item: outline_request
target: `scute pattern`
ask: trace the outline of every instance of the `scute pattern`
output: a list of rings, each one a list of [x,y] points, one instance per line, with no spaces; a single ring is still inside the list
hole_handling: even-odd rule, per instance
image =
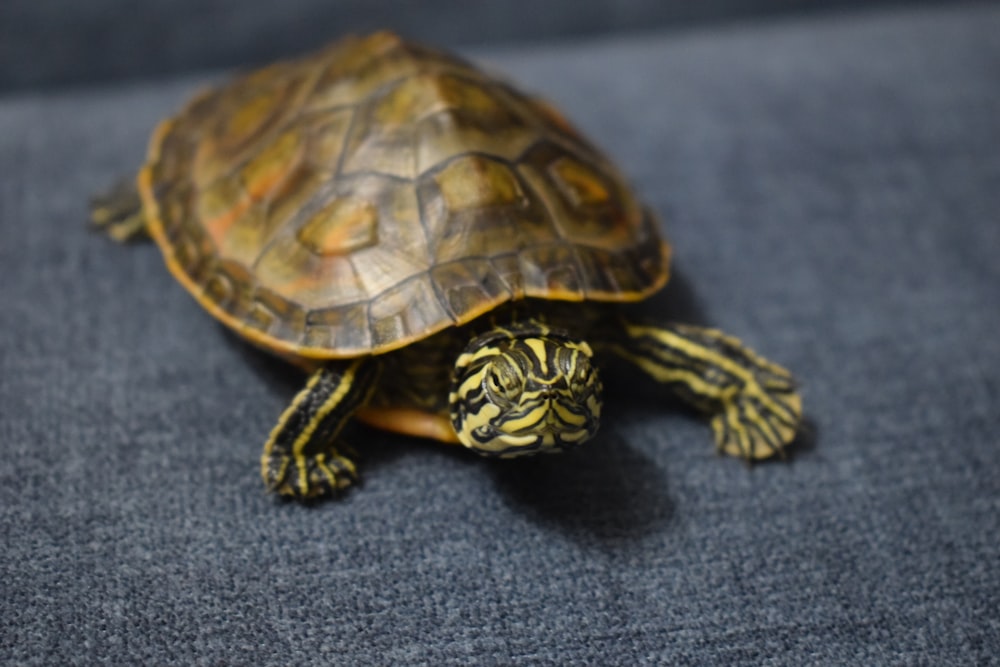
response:
[[[456,58],[379,33],[363,39],[349,38],[312,55],[270,66],[202,94],[156,132],[139,182],[153,233],[174,273],[212,313],[253,341],[280,352],[315,358],[347,357],[396,349],[456,323],[463,323],[507,301],[531,296],[563,300],[637,301],[660,287],[667,278],[668,251],[651,216],[638,203],[616,170],[547,103],[528,97]]]

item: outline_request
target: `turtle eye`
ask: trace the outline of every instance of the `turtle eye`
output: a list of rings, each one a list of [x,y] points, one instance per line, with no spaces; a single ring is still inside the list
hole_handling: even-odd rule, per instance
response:
[[[490,400],[503,407],[508,407],[517,402],[523,389],[523,379],[514,365],[500,358],[491,363],[485,374],[484,381],[484,387]]]
[[[570,387],[575,394],[579,394],[584,393],[594,386],[596,379],[596,371],[594,365],[590,363],[589,359],[579,354],[570,376]]]

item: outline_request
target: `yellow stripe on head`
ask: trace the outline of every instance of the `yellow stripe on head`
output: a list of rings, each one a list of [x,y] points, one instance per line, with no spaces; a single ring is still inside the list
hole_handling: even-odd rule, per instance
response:
[[[598,428],[601,408],[601,385],[588,344],[536,322],[526,322],[503,328],[498,327],[474,339],[457,361],[449,401],[452,424],[461,443],[483,455],[509,457],[539,452],[564,450],[578,445],[592,437]]]

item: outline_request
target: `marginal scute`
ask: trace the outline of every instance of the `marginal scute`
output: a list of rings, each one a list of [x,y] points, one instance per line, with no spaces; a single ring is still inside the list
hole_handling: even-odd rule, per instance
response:
[[[520,262],[517,254],[513,252],[506,254],[493,257],[489,260],[498,278],[502,281],[505,288],[511,295],[512,300],[522,299],[526,294],[524,282],[524,276],[521,271]]]
[[[234,291],[234,285],[227,275],[217,271],[207,281],[205,287],[205,296],[209,299],[217,304],[224,305],[233,297]]]
[[[206,291],[206,296],[212,299],[219,306],[244,315],[251,310],[254,296],[248,288],[254,281],[253,277],[242,263],[230,260],[220,260],[214,268],[214,275],[212,279],[219,282],[219,290],[216,296]]]
[[[485,258],[471,258],[469,259],[440,264],[431,269],[431,275],[436,289],[442,295],[446,306],[456,321],[469,321],[487,306],[507,300],[511,295],[509,289],[490,261]]]
[[[437,326],[442,322],[450,319],[448,312],[441,303],[428,274],[420,274],[375,297],[371,302],[370,311],[371,328],[375,345],[388,345]]]
[[[554,244],[546,246],[535,246],[523,249],[519,256],[521,273],[524,277],[525,291],[530,296],[545,296],[553,294],[564,300],[583,300],[584,294],[581,277],[576,264],[574,248],[567,244]]]
[[[588,297],[603,294],[613,294],[634,291],[636,287],[643,285],[646,279],[638,272],[633,258],[626,254],[613,252],[605,249],[576,246],[574,249],[576,262],[581,268],[586,278],[586,290]]]
[[[278,336],[289,336],[304,330],[305,320],[305,313],[299,307],[264,287],[258,287],[254,295],[253,302],[247,320],[250,325],[266,333],[271,332]]]
[[[366,38],[349,38],[315,53],[268,67],[202,94],[155,133],[140,183],[144,204],[154,219],[150,228],[173,273],[217,318],[258,344],[287,355],[324,359],[387,352],[478,316],[503,303],[531,296],[561,300],[635,301],[658,289],[666,279],[668,256],[653,217],[646,214],[619,173],[555,109],[455,57],[380,33]]]
[[[217,256],[216,249],[203,231],[197,228],[190,228],[185,235],[181,236],[176,244],[172,249],[174,259],[198,285],[203,285],[205,281],[211,274],[212,268],[217,262]]]
[[[275,320],[275,313],[262,303],[254,302],[245,318],[247,325],[264,333],[269,333]]]
[[[167,226],[162,229],[164,237],[164,253],[176,254],[172,251],[177,244],[188,241],[190,234],[189,229],[196,224],[197,216],[192,213],[194,206],[194,197],[190,184],[184,181],[180,181],[158,189],[157,194],[163,196],[159,203],[160,209],[160,215],[164,220],[181,221],[181,223]]]
[[[368,302],[311,311],[307,317],[304,345],[315,348],[341,349],[347,351],[352,351],[356,354],[362,354],[370,349],[372,345],[368,309]]]

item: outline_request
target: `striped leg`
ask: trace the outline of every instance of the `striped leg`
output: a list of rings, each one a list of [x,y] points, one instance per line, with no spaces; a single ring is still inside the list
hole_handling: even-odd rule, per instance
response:
[[[102,230],[119,243],[147,238],[146,229],[141,200],[133,178],[122,180],[107,192],[97,196],[91,200],[91,222],[97,228]]]
[[[348,487],[358,480],[354,463],[338,450],[334,441],[353,413],[367,402],[373,391],[378,373],[378,364],[367,359],[357,359],[352,361],[331,363],[313,373],[307,384],[284,412],[265,445],[262,457],[262,476],[269,490],[301,499],[320,497]]]
[[[681,398],[708,414],[718,448],[728,454],[750,460],[766,459],[776,454],[784,455],[784,447],[794,439],[801,417],[801,401],[791,374],[783,368],[757,355],[738,340],[713,329],[677,324],[660,327],[626,324],[626,342],[614,350],[657,380],[671,386]]]

